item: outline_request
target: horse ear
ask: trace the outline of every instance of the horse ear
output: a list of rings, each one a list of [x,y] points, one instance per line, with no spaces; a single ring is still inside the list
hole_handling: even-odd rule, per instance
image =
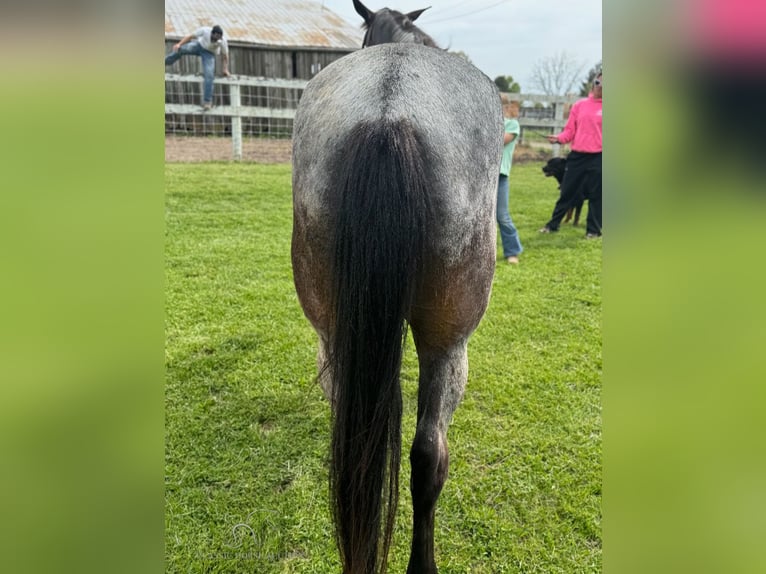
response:
[[[430,8],[430,6],[423,9],[417,10],[406,14],[406,15],[411,21],[415,21],[424,11]],[[355,2],[356,4],[356,0],[354,0]]]
[[[365,23],[370,24],[374,15],[368,8],[363,5],[361,1],[357,0],[353,0],[353,4],[357,13],[364,19]]]

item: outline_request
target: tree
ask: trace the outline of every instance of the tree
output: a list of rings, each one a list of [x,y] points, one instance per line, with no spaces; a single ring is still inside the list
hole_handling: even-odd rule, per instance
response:
[[[512,76],[499,76],[494,79],[494,82],[497,86],[500,92],[513,93],[520,93],[521,89],[520,85],[516,82],[514,80]]]
[[[582,74],[584,64],[564,51],[556,55],[538,60],[533,66],[530,81],[531,87],[549,96],[571,94]]]
[[[587,80],[582,82],[579,94],[582,97],[587,97],[592,90],[593,86],[593,82],[597,76],[601,73],[602,69],[602,62],[601,60],[589,70]]]

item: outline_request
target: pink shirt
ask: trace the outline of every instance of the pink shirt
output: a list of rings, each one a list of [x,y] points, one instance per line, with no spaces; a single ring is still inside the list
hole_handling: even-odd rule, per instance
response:
[[[557,139],[561,143],[571,143],[572,151],[587,153],[602,153],[602,99],[595,99],[591,93],[588,98],[577,101],[572,107],[566,126]]]
[[[727,59],[735,63],[756,59],[762,61],[766,54],[766,3],[762,0],[697,0],[692,8],[682,15],[692,34],[692,41],[703,55],[714,56]]]

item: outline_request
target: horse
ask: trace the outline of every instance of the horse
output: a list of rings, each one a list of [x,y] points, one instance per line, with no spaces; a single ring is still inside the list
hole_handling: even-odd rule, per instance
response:
[[[318,335],[318,381],[332,409],[329,483],[336,542],[345,574],[385,573],[398,499],[402,408],[400,369],[407,332],[411,328],[419,365],[417,427],[410,453],[413,524],[408,574],[437,573],[434,557],[434,522],[436,503],[446,479],[449,461],[446,431],[464,393],[468,371],[467,344],[488,306],[496,259],[495,203],[503,136],[500,97],[493,82],[464,59],[440,49],[411,23],[423,10],[404,14],[386,9],[374,13],[353,0],[367,30],[364,47],[328,65],[307,84],[293,122],[293,223],[291,255],[295,288],[302,310]]]

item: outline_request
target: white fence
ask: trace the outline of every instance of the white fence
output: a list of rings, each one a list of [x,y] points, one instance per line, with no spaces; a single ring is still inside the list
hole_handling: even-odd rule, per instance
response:
[[[303,80],[272,79],[240,76],[225,78],[216,78],[214,82],[214,108],[204,112],[201,107],[202,77],[197,75],[165,74],[166,99],[165,108],[165,135],[213,135],[231,137],[233,158],[241,161],[243,137],[267,137],[290,138],[292,134],[292,123],[300,96],[307,83]],[[578,96],[548,96],[533,94],[510,94],[512,99],[521,101],[523,105],[519,119],[522,129],[521,140],[545,142],[544,134],[560,131],[565,125],[565,106],[577,100]],[[558,155],[558,146],[553,146],[554,155]],[[542,103],[543,111],[533,106]]]

